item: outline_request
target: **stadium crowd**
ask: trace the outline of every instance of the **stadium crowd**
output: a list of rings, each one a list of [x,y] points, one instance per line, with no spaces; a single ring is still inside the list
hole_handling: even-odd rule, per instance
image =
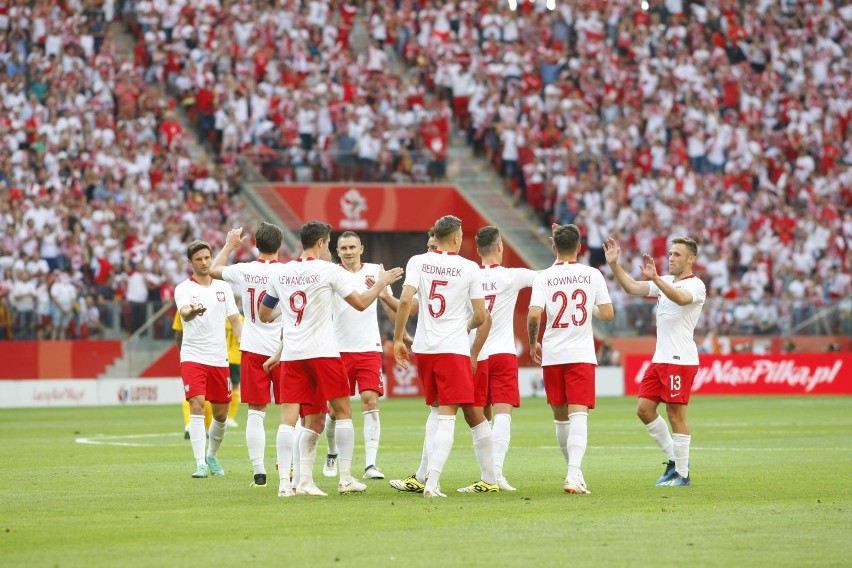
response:
[[[159,82],[146,81],[145,70],[120,56],[111,23],[115,15],[112,3],[88,1],[81,3],[36,3],[20,1],[4,3],[0,9],[0,106],[0,331],[8,339],[54,339],[97,336],[116,318],[129,333],[145,322],[147,302],[169,302],[174,286],[186,277],[185,242],[200,237],[216,242],[225,229],[247,217],[243,207],[233,196],[235,171],[224,164],[213,167],[189,157],[186,136],[175,114],[175,104]]]
[[[504,175],[508,189],[538,212],[543,224],[578,222],[594,264],[603,262],[603,240],[610,234],[623,243],[627,259],[644,250],[664,260],[670,234],[692,234],[702,244],[699,271],[711,291],[711,325],[722,333],[772,333],[806,319],[816,307],[852,295],[852,153],[849,49],[852,8],[831,3],[650,0],[645,8],[633,1],[559,1],[552,12],[544,2],[517,4],[493,0],[372,2],[362,11],[347,2],[154,1],[33,3],[20,0],[0,4],[0,231],[0,333],[19,338],[96,334],[118,308],[129,332],[138,327],[147,300],[169,301],[174,285],[185,276],[184,246],[191,237],[206,238],[216,247],[225,228],[245,224],[248,214],[235,196],[239,155],[266,156],[264,173],[277,180],[425,181],[445,178],[447,145],[455,127],[465,132],[472,147]],[[216,165],[191,159],[187,143],[195,138],[217,150]],[[126,56],[119,53],[114,25],[120,18],[136,42]],[[355,29],[367,30],[366,50],[352,49]],[[177,116],[185,111],[199,130],[186,132]],[[639,306],[632,324],[652,322]]]
[[[587,0],[550,3],[518,2],[516,12],[505,2],[465,2],[403,3],[386,28],[396,30],[396,50],[434,94],[452,105],[455,121],[475,150],[501,172],[515,198],[525,199],[542,219],[542,226],[575,222],[583,228],[593,264],[603,264],[603,241],[610,235],[623,242],[629,258],[647,250],[664,266],[670,236],[690,234],[702,244],[698,272],[707,282],[715,303],[707,325],[724,333],[771,333],[804,322],[815,310],[852,294],[852,132],[849,97],[852,6],[829,2],[763,1],[758,2],[654,0],[648,2]]]

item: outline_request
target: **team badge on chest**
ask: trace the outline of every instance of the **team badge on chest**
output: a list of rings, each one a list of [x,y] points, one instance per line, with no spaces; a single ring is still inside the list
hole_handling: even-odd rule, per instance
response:
[[[220,291],[217,291],[216,296],[217,294],[217,300],[220,302],[224,302],[226,301],[226,297],[224,292]]]

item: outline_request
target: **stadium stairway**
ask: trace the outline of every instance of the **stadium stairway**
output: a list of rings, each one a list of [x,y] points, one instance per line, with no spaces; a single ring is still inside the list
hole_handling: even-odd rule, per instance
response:
[[[123,341],[123,349],[122,356],[115,359],[97,378],[126,378],[137,377],[147,368],[162,357],[164,353],[170,349],[173,344],[173,341],[156,341],[136,338],[136,339]],[[178,374],[177,367],[174,374]]]
[[[451,139],[448,154],[448,179],[474,208],[490,223],[499,228],[505,240],[511,245],[530,268],[537,269],[545,268],[554,262],[546,230],[542,231],[537,228],[540,223],[535,219],[532,209],[524,203],[516,203],[506,190],[504,180],[496,174],[483,159],[475,157],[473,151],[463,140],[463,136],[457,133]]]

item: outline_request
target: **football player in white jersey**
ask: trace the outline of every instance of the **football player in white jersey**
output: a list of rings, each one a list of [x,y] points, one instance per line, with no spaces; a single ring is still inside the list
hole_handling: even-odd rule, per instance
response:
[[[587,444],[588,411],[595,407],[595,368],[597,363],[592,324],[592,317],[609,322],[614,318],[614,311],[603,275],[597,269],[577,263],[580,244],[580,230],[572,224],[555,227],[551,239],[556,261],[552,266],[540,272],[534,280],[528,314],[528,335],[531,360],[542,365],[547,401],[551,406],[557,426],[557,441],[568,463],[568,470],[563,487],[566,493],[590,493],[583,478],[581,467]],[[540,344],[538,338],[542,315],[546,311],[546,325]]]
[[[350,385],[350,395],[354,396],[357,388],[361,398],[361,406],[364,422],[365,464],[364,479],[384,479],[384,475],[376,464],[380,438],[379,399],[384,393],[382,373],[382,343],[377,316],[377,307],[380,303],[390,318],[394,315],[387,305],[386,294],[381,296],[382,302],[374,302],[365,311],[357,311],[339,297],[334,297],[334,321],[335,333]],[[351,231],[345,231],[337,239],[337,253],[343,268],[352,275],[352,282],[358,292],[366,291],[370,283],[375,281],[381,268],[379,264],[363,263],[361,258],[365,248],[358,234]],[[330,477],[337,474],[337,451],[334,439],[336,417],[330,413],[326,417],[325,430],[328,448],[323,474]]]
[[[657,331],[656,347],[651,366],[644,375],[639,389],[637,414],[668,459],[664,473],[657,481],[656,486],[689,486],[689,452],[691,437],[686,415],[691,387],[699,367],[698,353],[693,334],[706,298],[705,284],[692,273],[698,250],[697,243],[689,237],[673,238],[669,253],[669,275],[661,277],[657,272],[654,260],[648,253],[643,255],[644,264],[641,268],[642,274],[650,281],[636,281],[618,264],[620,248],[614,239],[608,239],[605,245],[606,260],[621,287],[631,295],[658,297],[656,317]],[[661,402],[665,402],[672,434],[657,410]]]
[[[438,247],[436,251],[414,256],[409,260],[395,323],[394,350],[396,362],[407,368],[409,351],[404,341],[405,325],[410,314],[414,294],[418,293],[420,313],[412,351],[417,354],[418,371],[423,383],[426,402],[430,406],[437,401],[438,413],[423,495],[427,498],[446,497],[440,490],[439,478],[453,445],[455,420],[459,406],[463,407],[474,438],[474,447],[483,479],[467,489],[477,492],[499,491],[493,465],[493,446],[490,425],[480,410],[473,406],[474,398],[471,353],[467,337],[470,331],[483,325],[487,318],[479,268],[475,263],[457,255],[463,238],[460,218],[448,215],[438,220],[433,228]],[[467,317],[469,307],[472,311],[471,318]]]
[[[189,430],[191,446],[196,462],[196,470],[191,477],[204,478],[213,475],[224,475],[224,471],[218,461],[216,454],[224,436],[231,391],[224,320],[229,319],[236,338],[241,337],[242,327],[233,292],[229,285],[211,277],[212,248],[206,242],[195,240],[187,248],[187,257],[192,267],[192,277],[176,286],[174,298],[183,323],[183,337],[180,351],[181,375],[185,391],[185,398],[190,402],[190,421]],[[206,437],[204,430],[204,400],[210,400],[213,414],[213,419]],[[205,454],[205,442],[209,435],[209,446]]]
[[[352,477],[351,468],[354,440],[348,379],[340,357],[332,321],[333,295],[337,294],[358,310],[364,310],[374,302],[384,288],[402,277],[402,268],[379,272],[376,285],[362,293],[356,291],[349,274],[339,266],[322,260],[329,255],[330,225],[317,221],[310,221],[301,227],[300,238],[304,250],[299,259],[274,267],[259,312],[261,321],[269,322],[275,319],[275,307],[282,301],[282,330],[281,375],[282,417],[276,442],[279,464],[290,463],[293,451],[294,428],[304,404],[311,410],[305,410],[305,428],[300,439],[299,483],[294,493],[285,467],[279,467],[279,497],[298,495],[325,496],[312,479],[318,439],[325,422],[320,410],[327,400],[336,416],[336,439],[338,451],[339,493],[364,492],[367,486]]]
[[[243,240],[242,227],[229,231],[223,248],[214,260],[210,272],[213,277],[237,286],[241,294],[244,313],[244,327],[240,347],[242,353],[241,366],[242,401],[249,405],[245,435],[249,456],[254,472],[254,479],[250,487],[265,487],[267,475],[264,462],[265,458],[266,435],[264,427],[266,408],[273,398],[276,404],[280,404],[279,367],[266,372],[263,365],[278,349],[281,343],[281,323],[279,317],[267,324],[259,320],[259,308],[266,291],[270,274],[277,261],[283,238],[282,231],[278,226],[263,222],[256,230],[254,238],[259,255],[255,261],[226,266],[228,259],[233,252],[240,248]]]
[[[493,438],[495,471],[498,486],[504,491],[516,491],[503,476],[503,466],[509,446],[512,409],[520,406],[520,397],[518,383],[518,359],[516,353],[514,329],[514,311],[519,291],[532,285],[538,272],[525,268],[508,268],[501,265],[503,258],[503,243],[499,228],[487,226],[480,229],[476,235],[477,250],[481,260],[481,274],[486,307],[492,318],[491,328],[480,354],[474,378],[476,394],[475,405],[484,407],[486,417],[490,418],[493,404]]]

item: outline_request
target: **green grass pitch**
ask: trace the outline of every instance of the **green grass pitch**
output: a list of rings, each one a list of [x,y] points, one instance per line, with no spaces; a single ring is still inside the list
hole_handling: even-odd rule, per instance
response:
[[[267,416],[267,462],[271,484],[265,489],[248,489],[252,474],[244,443],[244,407],[239,416],[241,428],[229,431],[219,455],[227,474],[225,478],[190,479],[194,466],[188,441],[184,441],[179,407],[144,407],[1,410],[0,424],[0,566],[357,566],[361,567],[458,566],[849,566],[852,556],[852,397],[694,397],[690,409],[693,487],[657,488],[652,485],[662,471],[663,457],[634,414],[634,399],[600,399],[590,418],[584,473],[592,495],[565,495],[561,489],[566,467],[555,442],[553,423],[543,399],[527,399],[512,421],[513,437],[504,472],[519,492],[494,494],[458,494],[453,490],[479,478],[469,432],[460,415],[457,423],[455,444],[441,482],[449,498],[430,502],[418,495],[397,493],[384,481],[370,481],[367,495],[336,495],[336,482],[323,477],[320,468],[326,445],[320,442],[316,480],[330,497],[278,499],[274,466],[277,410]],[[390,478],[411,474],[419,460],[426,409],[420,401],[383,401],[379,464]],[[356,449],[354,469],[363,470],[361,419],[356,411]]]

